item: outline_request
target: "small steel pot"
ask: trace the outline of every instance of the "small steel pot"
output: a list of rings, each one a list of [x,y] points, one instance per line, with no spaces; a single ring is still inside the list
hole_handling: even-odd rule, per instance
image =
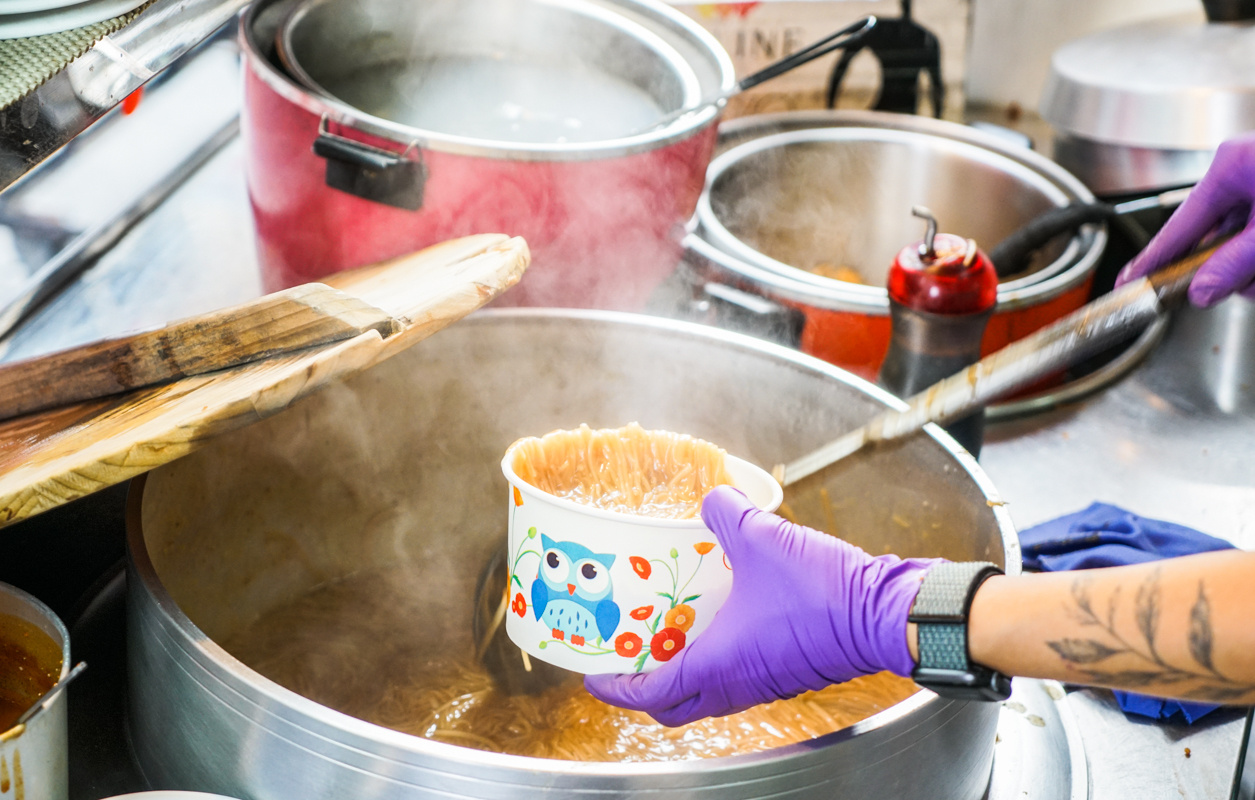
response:
[[[56,800],[68,798],[68,765],[67,692],[61,691],[30,717],[26,722],[0,734],[0,798],[18,800],[23,797]],[[12,615],[32,624],[51,638],[61,649],[62,666],[57,680],[63,679],[70,669],[70,651],[69,634],[63,623],[50,608],[33,596],[11,585],[0,583],[0,614]]]
[[[512,304],[640,308],[655,285],[672,272],[680,255],[679,232],[695,206],[715,141],[718,109],[711,106],[653,131],[592,142],[546,143],[494,140],[414,126],[384,87],[426,64],[500,54],[515,60],[572,58],[645,91],[664,113],[731,88],[735,77],[728,55],[701,27],[657,0],[610,0],[580,4],[548,0],[366,0],[260,1],[244,14],[240,28],[246,66],[243,123],[247,148],[246,167],[265,285],[272,289],[318,278],[330,272],[376,262],[454,237],[486,231],[525,236],[534,254],[533,268],[505,300]],[[285,43],[284,56],[308,83],[297,81],[281,64],[275,51],[276,35]]]
[[[995,704],[953,702],[922,691],[854,726],[806,743],[737,757],[670,763],[580,763],[500,755],[409,736],[341,714],[277,685],[238,661],[219,645],[260,615],[330,580],[384,564],[410,568],[423,613],[413,629],[434,637],[434,649],[469,648],[477,575],[504,540],[502,453],[519,436],[585,422],[600,428],[629,422],[698,435],[761,465],[786,462],[900,400],[829,365],[791,350],[701,326],[632,315],[516,309],[477,314],[342,385],[333,386],[279,415],[223,437],[185,458],[156,470],[133,495],[129,519],[128,627],[129,717],[136,754],[154,786],[196,789],[261,800],[319,796],[413,798],[584,798],[631,797],[742,800],[753,798],[981,798],[989,781],[999,707]],[[814,480],[790,487],[787,502],[801,521],[820,528],[835,523],[846,538],[870,551],[996,561],[1017,574],[1021,557],[1009,515],[975,460],[933,425],[924,436],[852,457]]]
[[[896,253],[924,233],[909,211],[914,204],[933,208],[945,231],[975,239],[986,251],[1048,209],[1094,200],[1079,181],[1043,157],[957,124],[897,114],[840,111],[784,113],[729,122],[721,128],[719,156],[712,162],[687,247],[690,277],[697,283],[730,284],[796,310],[802,318],[798,343],[802,349],[865,377],[874,377],[887,349],[890,329],[885,277]],[[987,328],[982,350],[990,353],[1084,304],[1107,238],[1105,224],[1083,225],[1075,236],[1045,247],[1026,272],[1002,279],[995,313]],[[867,285],[820,276],[808,269],[823,262],[856,268]]]

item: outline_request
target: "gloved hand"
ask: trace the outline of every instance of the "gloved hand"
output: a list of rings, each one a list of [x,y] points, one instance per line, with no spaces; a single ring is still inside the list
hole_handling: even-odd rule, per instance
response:
[[[907,677],[914,667],[906,641],[907,617],[923,576],[936,561],[871,555],[835,537],[790,523],[753,505],[742,493],[724,485],[707,494],[701,516],[719,540],[734,571],[732,591],[710,626],[674,659],[650,673],[634,675],[589,675],[584,686],[597,698],[614,705],[644,711],[665,725],[676,726],[709,716],[719,716],[886,669]]]
[[[1122,270],[1116,282],[1117,286],[1144,276],[1189,253],[1209,232],[1242,229],[1235,238],[1221,247],[1198,271],[1189,288],[1189,299],[1195,306],[1208,307],[1236,292],[1255,300],[1255,144],[1255,133],[1227,141],[1221,145],[1208,171],[1186,200],[1144,250]]]

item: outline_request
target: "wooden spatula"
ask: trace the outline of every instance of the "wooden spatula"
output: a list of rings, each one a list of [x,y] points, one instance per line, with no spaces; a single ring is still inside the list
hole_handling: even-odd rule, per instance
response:
[[[101,341],[0,367],[0,420],[85,400],[94,399],[230,367],[283,353],[351,338],[372,329],[387,337],[401,329],[399,320],[357,298],[323,284],[314,283],[287,289],[235,307],[173,323],[161,328],[132,335]]]
[[[870,445],[910,436],[932,422],[943,424],[966,414],[1140,332],[1150,321],[1184,301],[1190,282],[1200,267],[1232,236],[1227,235],[1212,241],[1208,246],[1173,263],[1148,276],[1125,285],[990,355],[907,399],[905,409],[882,412],[861,427],[786,465],[777,465],[772,471],[778,482],[787,487],[824,469]]]
[[[379,266],[332,275],[323,282],[398,321],[400,329],[386,337],[373,328],[347,339],[184,378],[169,383],[0,422],[0,526],[30,516],[173,461],[220,435],[281,411],[300,398],[328,384],[361,371],[418,342],[492,300],[519,280],[529,261],[527,246],[521,239],[494,234],[461,238]]]

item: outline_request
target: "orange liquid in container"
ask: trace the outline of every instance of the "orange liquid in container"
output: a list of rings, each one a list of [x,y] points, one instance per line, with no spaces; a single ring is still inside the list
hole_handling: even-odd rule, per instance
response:
[[[21,618],[6,614],[0,614],[0,732],[7,731],[15,725],[19,717],[56,683],[62,668],[62,648],[39,627]]]

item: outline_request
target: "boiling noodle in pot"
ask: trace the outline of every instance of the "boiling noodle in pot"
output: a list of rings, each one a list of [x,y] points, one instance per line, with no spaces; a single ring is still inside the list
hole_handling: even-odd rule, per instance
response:
[[[512,466],[519,479],[550,494],[611,511],[682,520],[697,515],[705,494],[716,485],[732,483],[725,466],[725,452],[713,444],[685,435],[662,431],[647,431],[635,422],[621,428],[594,430],[585,425],[574,431],[558,430],[539,438],[529,437],[512,444]]]
[[[319,703],[367,721],[425,738],[483,750],[570,761],[659,762],[750,753],[803,741],[846,727],[902,700],[917,691],[911,681],[884,672],[723,718],[703,720],[680,728],[665,728],[644,714],[607,706],[586,694],[579,676],[537,695],[508,695],[498,690],[487,672],[475,660],[462,614],[440,615],[415,595],[413,574],[404,567],[360,573],[322,586],[264,616],[223,644],[229,652],[268,678]]]

